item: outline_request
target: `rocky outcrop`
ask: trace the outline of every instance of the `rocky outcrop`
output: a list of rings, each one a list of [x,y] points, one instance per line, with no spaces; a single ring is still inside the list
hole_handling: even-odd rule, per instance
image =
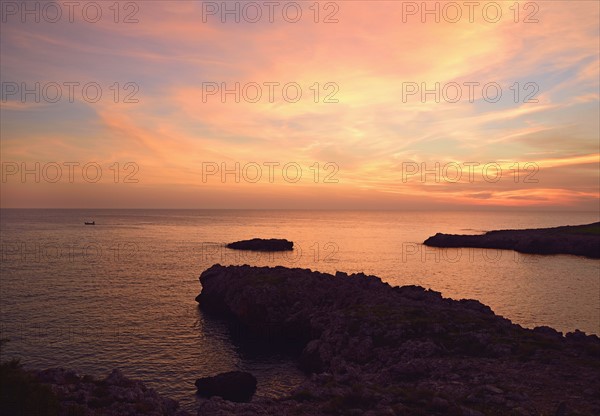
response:
[[[289,396],[276,399],[255,399],[250,403],[231,403],[215,397],[202,404],[198,414],[224,415],[228,414],[401,415],[509,415],[600,414],[600,339],[577,332],[564,336],[550,328],[525,329],[493,313],[490,308],[474,300],[457,301],[443,298],[439,293],[416,286],[392,287],[373,276],[339,273],[332,275],[301,269],[214,265],[201,275],[202,290],[197,299],[204,311],[220,315],[245,326],[251,334],[295,345],[302,351],[299,363],[307,372],[307,380]]]
[[[576,226],[568,226],[540,229],[505,230],[491,231],[481,235],[459,235],[438,233],[424,241],[426,246],[454,248],[463,247],[501,249],[509,249],[528,254],[569,254],[596,258],[600,258],[600,222],[591,224]]]
[[[264,251],[270,252],[279,251],[289,251],[293,250],[293,242],[289,241],[285,239],[265,239],[256,238],[249,240],[244,240],[236,242],[230,243],[226,246],[229,248],[239,250]]]
[[[49,413],[64,416],[76,415],[81,416],[101,415],[106,416],[150,415],[163,416],[185,416],[190,414],[179,409],[179,404],[174,400],[160,396],[155,390],[148,388],[141,382],[127,378],[118,370],[114,370],[104,379],[98,380],[90,376],[81,376],[73,371],[58,368],[39,371],[26,371],[18,367],[14,366],[9,370],[13,373],[12,380],[17,379],[15,375],[19,371],[18,379],[27,380],[27,387],[37,383],[48,386],[56,404],[54,409]],[[2,371],[8,371],[9,365],[5,364]],[[14,408],[24,408],[16,403]]]
[[[222,373],[212,377],[208,377],[197,379],[195,383],[199,395],[206,397],[219,396],[226,400],[237,402],[246,402],[250,401],[256,390],[257,382],[256,378],[250,373],[238,371]]]

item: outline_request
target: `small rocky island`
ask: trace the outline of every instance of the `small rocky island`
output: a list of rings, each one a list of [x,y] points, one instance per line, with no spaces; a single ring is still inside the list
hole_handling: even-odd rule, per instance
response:
[[[550,228],[537,229],[503,230],[491,231],[481,235],[459,235],[438,233],[434,236],[428,238],[423,244],[434,247],[454,248],[465,247],[499,249],[508,249],[529,254],[569,254],[594,258],[600,258],[600,221],[592,224],[573,226],[565,226]]]
[[[197,414],[218,415],[398,415],[600,415],[600,338],[577,331],[564,335],[548,327],[526,329],[494,314],[490,308],[475,300],[454,300],[443,298],[440,293],[415,286],[392,287],[373,276],[339,273],[333,275],[302,269],[214,265],[200,275],[202,290],[196,299],[203,311],[245,326],[252,337],[260,337],[294,346],[300,351],[298,363],[306,372],[307,378],[290,396],[273,399],[256,398],[248,403],[237,403],[214,397],[202,404]]]
[[[267,239],[255,238],[250,240],[244,240],[231,243],[227,244],[227,248],[239,250],[264,251],[268,252],[283,251],[289,251],[293,250],[293,242],[289,241],[285,239]]]

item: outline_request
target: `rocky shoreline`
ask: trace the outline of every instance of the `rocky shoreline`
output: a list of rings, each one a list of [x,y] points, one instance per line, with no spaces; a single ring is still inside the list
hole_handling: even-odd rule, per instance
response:
[[[491,231],[481,235],[459,235],[438,233],[434,236],[428,238],[423,244],[434,247],[454,248],[467,247],[472,248],[509,249],[528,254],[568,254],[600,259],[600,222],[590,224],[575,226],[565,226],[550,228],[537,229],[503,230]]]
[[[26,370],[15,361],[2,363],[2,399],[0,403],[0,414],[26,416],[53,416],[134,416],[138,415],[159,416],[189,416],[189,413],[179,409],[179,403],[172,399],[161,396],[153,389],[146,387],[142,382],[125,377],[117,368],[102,380],[87,375],[81,376],[73,371],[60,368],[41,370]]]
[[[302,269],[214,265],[200,275],[202,290],[196,299],[204,313],[224,318],[244,328],[247,335],[298,350],[298,365],[306,372],[306,379],[288,396],[273,399],[255,398],[249,402],[256,387],[256,380],[250,373],[232,372],[196,380],[198,391],[212,398],[199,402],[198,415],[367,415],[533,416],[600,415],[600,338],[577,331],[564,335],[548,327],[526,329],[494,314],[490,308],[475,300],[455,300],[443,298],[440,293],[415,286],[392,287],[373,275],[337,273],[333,275]],[[2,390],[0,414],[80,416],[146,415],[187,416],[175,400],[163,397],[139,381],[129,379],[116,369],[103,379],[80,375],[66,369],[26,370],[15,362],[2,363]]]
[[[339,273],[332,275],[301,269],[214,265],[201,275],[202,290],[197,299],[203,311],[229,319],[246,327],[252,336],[263,337],[298,346],[302,351],[299,364],[307,373],[307,380],[289,396],[274,400],[255,400],[249,403],[234,403],[215,397],[202,404],[198,414],[220,415],[239,414],[250,415],[285,414],[337,415],[600,415],[600,338],[577,331],[564,335],[548,327],[525,329],[493,313],[490,308],[477,301],[444,299],[439,293],[416,286],[392,287],[373,276]]]

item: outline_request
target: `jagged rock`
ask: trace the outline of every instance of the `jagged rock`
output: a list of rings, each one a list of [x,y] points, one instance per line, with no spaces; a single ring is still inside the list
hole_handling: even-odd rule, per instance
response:
[[[264,251],[270,252],[277,251],[289,251],[293,250],[293,242],[289,241],[285,239],[265,239],[255,238],[250,240],[244,240],[227,244],[227,247],[231,249],[241,250]]]
[[[568,332],[566,335],[566,338],[572,341],[579,342],[586,342],[590,340],[592,338],[598,338],[595,336],[588,336],[586,333],[579,330],[576,330],[572,332]]]
[[[257,384],[257,380],[251,373],[238,371],[234,371],[219,374],[215,376],[197,379],[195,383],[199,395],[207,397],[218,396],[226,400],[237,402],[246,402],[250,401],[256,390]]]
[[[127,378],[120,370],[114,369],[106,378],[99,380],[87,375],[82,377],[72,371],[61,368],[54,368],[39,371],[31,370],[30,373],[34,379],[49,386],[58,399],[59,407],[58,414],[66,416],[75,414],[79,415],[128,416],[140,415],[173,416],[189,416],[187,412],[180,410],[178,402],[172,399],[161,396],[154,390],[146,387],[142,382]]]
[[[553,328],[546,326],[538,326],[534,328],[533,327],[533,331],[537,333],[542,334],[558,339],[562,338],[562,333],[558,331],[557,331]]]

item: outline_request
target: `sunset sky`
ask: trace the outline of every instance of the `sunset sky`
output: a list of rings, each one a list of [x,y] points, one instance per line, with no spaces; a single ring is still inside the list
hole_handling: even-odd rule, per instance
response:
[[[119,2],[118,17],[112,2],[99,2],[103,14],[94,24],[97,9],[76,7],[71,17],[63,1],[51,6],[39,2],[40,16],[23,13],[21,2],[3,2],[0,39],[2,95],[0,120],[2,173],[1,207],[130,208],[246,208],[469,209],[490,208],[598,210],[599,200],[599,47],[599,3],[595,1],[479,2],[471,17],[465,3],[429,2],[428,7],[441,11],[439,24],[433,15],[422,15],[421,2],[368,1],[298,2],[301,18],[292,2],[278,1],[270,23],[269,5],[227,2],[232,11],[239,6],[239,24],[233,14],[221,15],[222,2],[169,1]],[[240,98],[213,90],[224,83],[232,91],[239,82]],[[94,102],[94,87],[84,96],[81,85],[99,85],[103,96]],[[440,83],[440,97],[421,94],[422,86],[432,89]],[[222,166],[234,172],[237,162],[241,168],[239,184],[233,172],[221,177]],[[22,86],[32,89],[40,82],[40,94],[23,94]],[[69,85],[73,85],[73,102],[69,102]],[[501,15],[496,19],[496,5],[501,4]],[[303,95],[294,102],[298,85]],[[58,84],[63,97],[55,100]],[[257,85],[263,94],[256,98]]]

